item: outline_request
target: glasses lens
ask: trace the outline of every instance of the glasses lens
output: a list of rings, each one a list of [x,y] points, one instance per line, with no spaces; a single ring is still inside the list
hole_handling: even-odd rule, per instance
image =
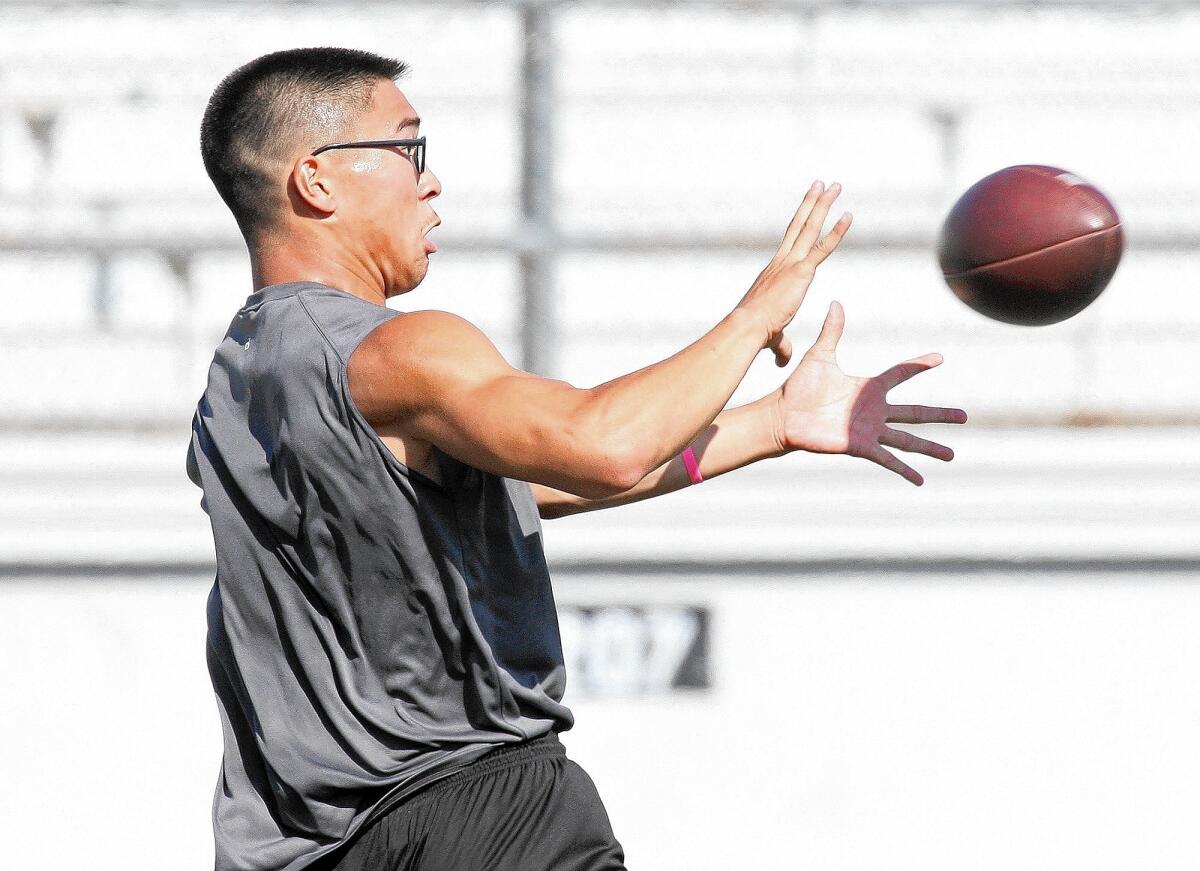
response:
[[[425,171],[425,162],[426,146],[423,138],[420,143],[415,148],[415,154],[416,166],[419,174],[423,174]]]

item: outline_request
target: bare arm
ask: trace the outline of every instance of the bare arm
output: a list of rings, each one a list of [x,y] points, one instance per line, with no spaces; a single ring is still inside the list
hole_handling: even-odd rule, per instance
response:
[[[747,405],[724,411],[691,443],[702,475],[707,480],[766,458],[780,456],[784,451],[777,438],[779,430],[778,410],[774,394]],[[653,471],[630,489],[607,497],[590,499],[540,484],[533,484],[534,495],[542,518],[556,518],[578,513],[623,505],[672,492],[692,485],[691,480],[681,458],[676,456]]]
[[[375,330],[354,354],[348,367],[353,398],[371,424],[435,446],[477,468],[588,497],[605,497],[628,491],[694,441],[720,413],[760,349],[772,347],[781,366],[791,354],[783,332],[801,303],[818,265],[836,248],[850,223],[845,215],[826,236],[819,233],[839,188],[814,185],[797,211],[776,254],[734,310],[700,339],[666,360],[586,391],[516,370],[507,364],[483,334],[459,318],[440,312],[420,312],[397,317]]]
[[[760,460],[795,451],[847,454],[868,459],[918,485],[924,483],[921,475],[891,452],[888,447],[950,461],[954,454],[948,447],[893,428],[888,424],[965,423],[968,415],[959,408],[889,404],[886,397],[892,387],[941,363],[941,356],[932,353],[895,365],[874,378],[851,377],[840,370],[835,355],[845,323],[840,304],[832,304],[820,334],[781,388],[751,404],[722,412],[692,445],[705,480]],[[681,458],[675,457],[623,493],[599,499],[588,499],[536,484],[533,489],[542,518],[552,518],[626,504],[678,490],[692,484]]]

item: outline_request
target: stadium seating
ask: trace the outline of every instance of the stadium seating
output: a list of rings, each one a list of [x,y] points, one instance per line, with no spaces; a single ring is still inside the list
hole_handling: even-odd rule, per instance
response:
[[[696,489],[625,508],[547,522],[546,549],[553,564],[563,569],[603,571],[602,565],[724,563],[819,564],[830,561],[862,564],[986,560],[1150,561],[1200,559],[1200,467],[1191,433],[1183,429],[1069,430],[967,429],[952,434],[958,456],[950,468],[920,457],[914,462],[928,477],[921,490],[862,460],[798,455],[709,482]],[[164,565],[205,572],[212,558],[212,540],[200,509],[200,493],[183,475],[188,436],[175,429],[157,432],[0,433],[0,551],[9,565],[105,566],[130,573]]]
[[[559,263],[557,375],[591,384],[677,348],[728,308],[750,282],[811,176],[839,179],[857,222],[844,252],[827,267],[796,327],[799,341],[812,333],[829,298],[841,299],[848,310],[847,361],[868,369],[935,346],[951,359],[941,383],[948,397],[966,392],[986,415],[1015,420],[1088,414],[1163,417],[1196,414],[1200,401],[1183,378],[1196,349],[1195,311],[1176,276],[1195,270],[1200,254],[1194,232],[1200,181],[1192,166],[1200,139],[1196,13],[920,8],[883,12],[852,8],[612,8],[584,5],[557,12],[556,211],[566,249]],[[441,251],[425,286],[399,306],[450,307],[482,322],[515,357],[519,348],[520,288],[514,252],[523,243],[519,212],[519,17],[511,8],[363,3],[332,19],[315,6],[291,8],[289,33],[279,33],[271,7],[216,4],[13,6],[0,13],[6,36],[0,85],[0,285],[11,292],[0,318],[0,361],[14,376],[0,399],[0,413],[10,419],[185,420],[213,344],[250,285],[240,239],[199,166],[196,126],[207,94],[224,73],[259,52],[320,41],[367,47],[408,58],[414,69],[405,86],[425,118],[431,165],[443,180]],[[992,324],[963,309],[940,284],[931,250],[942,214],[962,187],[999,165],[1033,161],[1062,163],[1098,182],[1123,211],[1132,248],[1107,294],[1089,311],[1060,327],[1027,332]],[[1121,364],[1151,341],[1161,377],[1149,383]],[[739,399],[777,377],[764,365]],[[154,370],[162,377],[130,379],[134,369]]]

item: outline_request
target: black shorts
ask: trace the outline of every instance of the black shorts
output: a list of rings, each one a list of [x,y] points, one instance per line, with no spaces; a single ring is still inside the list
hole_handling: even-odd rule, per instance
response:
[[[606,811],[589,775],[570,759],[554,733],[542,738],[496,750],[452,775],[438,781],[388,811],[357,833],[348,843],[312,867],[324,871],[625,871],[623,851],[613,834]]]

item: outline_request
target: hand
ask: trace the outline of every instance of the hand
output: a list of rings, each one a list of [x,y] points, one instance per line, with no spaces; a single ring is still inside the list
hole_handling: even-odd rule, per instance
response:
[[[819,453],[842,454],[866,458],[896,473],[917,486],[923,484],[923,477],[886,448],[924,454],[947,462],[953,458],[952,449],[891,427],[887,424],[966,423],[967,415],[962,409],[911,405],[890,405],[885,397],[891,389],[917,374],[940,365],[943,357],[932,353],[895,365],[873,379],[845,375],[836,362],[836,349],[844,327],[844,313],[839,303],[833,302],[818,337],[778,393],[777,438],[783,451],[802,450]]]
[[[783,332],[801,305],[818,266],[835,250],[851,224],[852,216],[845,212],[826,236],[819,236],[831,205],[840,193],[841,187],[836,182],[827,189],[817,180],[806,194],[788,227],[775,255],[740,302],[738,307],[753,311],[763,319],[765,330],[763,347],[773,349],[778,367],[786,365],[791,359],[792,349],[790,341]]]

